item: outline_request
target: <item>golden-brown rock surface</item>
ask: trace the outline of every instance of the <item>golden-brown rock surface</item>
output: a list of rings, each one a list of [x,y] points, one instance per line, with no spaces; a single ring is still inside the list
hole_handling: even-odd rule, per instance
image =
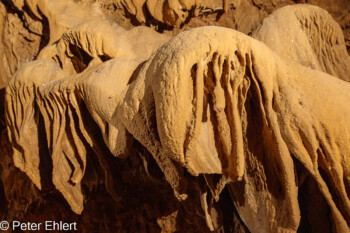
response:
[[[0,5],[0,152],[2,158],[0,164],[0,220],[28,222],[43,222],[50,220],[77,223],[78,232],[280,232],[350,232],[350,66],[349,47],[350,5],[349,1],[217,0],[82,0],[77,1],[27,0],[1,0]]]

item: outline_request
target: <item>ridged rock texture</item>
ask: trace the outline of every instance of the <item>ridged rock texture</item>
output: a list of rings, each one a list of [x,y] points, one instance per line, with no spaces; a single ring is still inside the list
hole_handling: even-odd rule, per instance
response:
[[[174,232],[303,233],[350,233],[350,1],[232,0],[26,0],[0,0],[0,218],[8,221],[41,222],[48,220],[77,222],[78,232]]]

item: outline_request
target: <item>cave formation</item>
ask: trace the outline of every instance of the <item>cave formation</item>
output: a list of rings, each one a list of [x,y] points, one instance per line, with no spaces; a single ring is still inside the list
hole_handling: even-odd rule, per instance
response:
[[[346,1],[301,1],[157,0],[90,0],[68,1],[34,0],[30,1],[2,0],[0,4],[0,58],[0,145],[1,163],[0,208],[1,218],[7,221],[40,222],[51,220],[77,223],[78,232],[280,232],[350,232],[350,106],[350,59],[349,52],[350,3]]]

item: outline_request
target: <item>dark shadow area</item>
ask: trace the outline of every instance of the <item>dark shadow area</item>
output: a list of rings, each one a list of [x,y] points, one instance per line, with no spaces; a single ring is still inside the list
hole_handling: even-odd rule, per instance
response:
[[[77,73],[80,73],[85,70],[90,62],[93,58],[85,51],[74,44],[69,44],[69,49],[72,53],[74,55],[71,59],[73,66]]]
[[[39,52],[46,46],[47,46],[50,40],[50,29],[48,19],[40,11],[40,9],[38,9],[39,14],[41,15],[42,19],[41,24],[42,22],[42,33],[39,48]]]
[[[0,132],[4,129],[6,125],[5,122],[5,88],[1,88],[3,89],[0,89]]]
[[[332,221],[331,223],[332,215],[330,209],[326,201],[320,192],[317,184],[315,180],[310,176],[308,176],[303,184],[300,188],[298,193],[298,197],[301,214],[301,219],[299,227],[297,233],[335,233],[333,230]]]

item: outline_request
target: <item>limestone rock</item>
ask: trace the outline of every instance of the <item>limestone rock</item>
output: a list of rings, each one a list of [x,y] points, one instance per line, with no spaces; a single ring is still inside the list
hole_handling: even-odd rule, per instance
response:
[[[350,135],[350,91],[349,76],[350,58],[346,50],[348,39],[337,22],[343,22],[345,18],[334,18],[320,7],[286,1],[234,1],[102,0],[60,1],[42,0],[20,1],[0,1],[1,46],[0,101],[0,203],[0,216],[10,222],[14,220],[42,222],[46,220],[77,222],[79,232],[267,232],[350,232]],[[333,13],[340,9],[312,0]],[[345,3],[337,1],[338,7]]]
[[[293,60],[307,67],[323,71],[350,83],[350,57],[346,50],[345,40],[342,31],[340,27],[326,11],[318,7],[307,5],[299,4],[294,6],[287,6],[275,11],[263,21],[263,23],[253,33],[253,37],[263,42],[278,53],[280,56],[285,57],[288,61]]]

